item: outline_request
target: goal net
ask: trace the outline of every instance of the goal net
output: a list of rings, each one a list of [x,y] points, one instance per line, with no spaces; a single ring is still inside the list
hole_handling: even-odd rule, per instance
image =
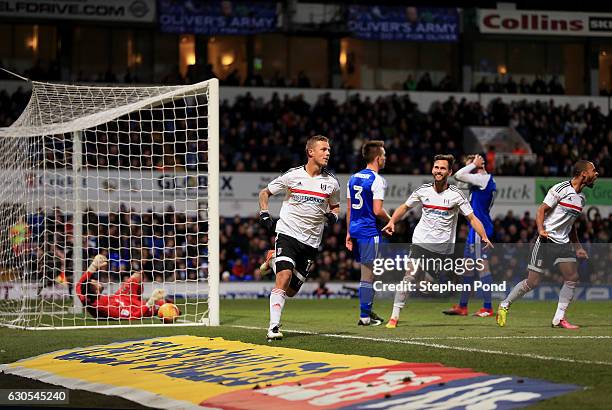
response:
[[[38,329],[94,326],[145,326],[164,325],[159,316],[159,307],[165,303],[175,303],[180,313],[174,325],[219,324],[218,280],[219,274],[218,81],[214,79],[193,85],[152,87],[94,87],[32,82],[32,95],[24,113],[9,127],[0,129],[0,325]],[[107,264],[91,264],[98,253],[105,256]]]

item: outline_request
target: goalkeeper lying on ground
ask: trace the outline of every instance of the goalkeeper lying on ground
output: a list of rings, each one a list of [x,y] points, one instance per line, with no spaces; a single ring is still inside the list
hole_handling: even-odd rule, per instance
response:
[[[97,271],[105,267],[109,263],[104,255],[98,254],[94,258],[87,270],[81,277],[75,288],[77,295],[91,316],[97,319],[126,319],[131,320],[154,316],[157,312],[158,308],[165,303],[164,297],[166,292],[162,289],[153,290],[151,297],[145,302],[142,298],[142,273],[138,272],[131,275],[113,295],[102,294],[104,287],[98,280],[91,278]]]

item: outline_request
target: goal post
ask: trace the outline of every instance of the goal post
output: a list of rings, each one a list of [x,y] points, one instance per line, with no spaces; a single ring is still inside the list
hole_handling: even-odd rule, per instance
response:
[[[217,327],[220,323],[220,309],[219,292],[220,270],[220,241],[219,237],[220,233],[219,195],[220,193],[219,184],[220,180],[219,169],[220,160],[219,155],[220,150],[219,143],[219,83],[216,79],[209,84],[209,100],[215,100],[216,104],[208,104],[208,122],[209,126],[208,155],[208,177],[209,197],[211,192],[215,194],[215,201],[208,201],[208,214],[209,226],[208,249],[209,253],[216,256],[213,258],[208,257],[209,270],[208,325]],[[213,277],[210,276],[213,271]]]
[[[10,127],[0,128],[0,325],[36,329],[124,326],[168,326],[157,318],[157,308],[168,301],[176,304],[181,313],[174,325],[219,325],[219,80],[213,79],[193,85],[148,87],[99,87],[32,82],[32,95],[24,112]],[[109,263],[98,268],[86,270],[98,253],[104,255]]]

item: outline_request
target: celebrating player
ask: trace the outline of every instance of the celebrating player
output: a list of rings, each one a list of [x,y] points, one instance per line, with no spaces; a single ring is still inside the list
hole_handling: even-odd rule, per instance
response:
[[[372,264],[378,252],[378,246],[382,241],[382,236],[377,226],[377,218],[387,223],[391,217],[383,207],[386,185],[386,181],[378,173],[385,165],[385,150],[383,141],[369,141],[362,146],[362,155],[367,164],[366,168],[351,176],[347,185],[347,223],[346,248],[354,252],[355,260],[361,263],[361,279],[359,287],[360,313],[358,325],[366,326],[370,325],[375,326],[382,324],[383,319],[371,311],[374,297]]]
[[[87,270],[81,277],[76,286],[76,292],[81,302],[86,308],[89,314],[97,319],[125,319],[130,320],[153,316],[164,302],[165,291],[161,289],[155,289],[150,297],[145,303],[141,297],[142,291],[141,272],[133,273],[114,294],[110,295],[101,294],[104,288],[100,282],[92,277],[97,271],[105,267],[108,263],[107,258],[101,254],[97,254]]]
[[[588,258],[587,254],[579,241],[574,222],[580,215],[586,202],[585,196],[582,192],[584,187],[592,187],[598,176],[594,165],[591,161],[580,160],[574,166],[572,179],[554,185],[548,192],[537,212],[536,217],[538,236],[532,248],[530,261],[528,265],[528,277],[517,284],[499,306],[496,319],[499,326],[505,326],[507,321],[507,315],[510,305],[516,300],[539,285],[541,273],[557,265],[563,277],[564,283],[560,291],[558,306],[552,321],[552,326],[569,329],[578,329],[579,327],[568,323],[564,313],[573,299],[578,278],[577,263],[577,258]]]
[[[454,177],[458,181],[468,184],[470,192],[470,203],[475,215],[482,223],[488,236],[493,234],[493,223],[489,213],[494,201],[496,190],[496,184],[492,176],[486,172],[484,158],[479,155],[468,155],[466,165],[455,173]],[[481,238],[472,227],[470,227],[463,257],[474,260],[482,258],[482,269],[478,271],[479,278],[483,285],[490,285],[492,281],[488,258],[488,252],[483,249]],[[468,312],[467,308],[471,290],[462,290],[459,304],[443,312],[448,315],[455,315],[466,316]],[[492,317],[493,315],[490,286],[483,286],[483,307],[473,315],[480,317]],[[474,281],[474,270],[468,270],[462,277],[463,283],[471,286]]]
[[[306,164],[289,170],[269,183],[259,194],[260,221],[269,231],[273,229],[274,223],[270,216],[268,208],[269,197],[282,192],[286,193],[280,213],[280,218],[276,225],[275,256],[272,266],[276,274],[275,288],[270,293],[270,322],[267,337],[270,340],[282,339],[283,335],[279,330],[281,317],[286,297],[294,296],[306,280],[314,263],[322,237],[325,223],[332,224],[338,222],[339,208],[339,185],[335,176],[325,169],[330,157],[330,144],[326,137],[318,135],[309,138],[306,144],[306,154],[308,159]]]
[[[402,281],[406,283],[415,281],[415,276],[421,268],[416,269],[411,260],[416,259],[426,260],[447,259],[453,252],[457,221],[459,211],[464,215],[485,244],[485,248],[493,247],[482,224],[475,215],[467,199],[460,189],[453,185],[449,185],[447,181],[452,172],[452,166],[455,158],[451,155],[435,155],[432,171],[434,182],[422,185],[410,195],[406,202],[396,209],[387,225],[383,228],[383,232],[392,235],[395,230],[395,225],[404,215],[407,211],[418,203],[422,204],[422,212],[421,217],[414,231],[409,257],[411,258],[410,266]],[[408,293],[407,289],[400,289],[396,291],[391,317],[386,326],[388,328],[396,328],[401,310],[405,305]]]

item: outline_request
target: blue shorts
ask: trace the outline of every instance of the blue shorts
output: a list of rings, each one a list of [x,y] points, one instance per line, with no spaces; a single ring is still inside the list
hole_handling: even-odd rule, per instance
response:
[[[485,243],[481,241],[480,235],[475,234],[473,244],[469,241],[465,244],[464,253],[464,258],[468,258],[476,260],[476,259],[480,259],[489,260],[489,253],[490,249],[484,249]]]
[[[373,237],[367,238],[351,238],[353,245],[353,254],[356,262],[367,264],[371,264],[378,257],[380,257],[380,245],[387,242],[382,236],[383,235],[378,235]]]

